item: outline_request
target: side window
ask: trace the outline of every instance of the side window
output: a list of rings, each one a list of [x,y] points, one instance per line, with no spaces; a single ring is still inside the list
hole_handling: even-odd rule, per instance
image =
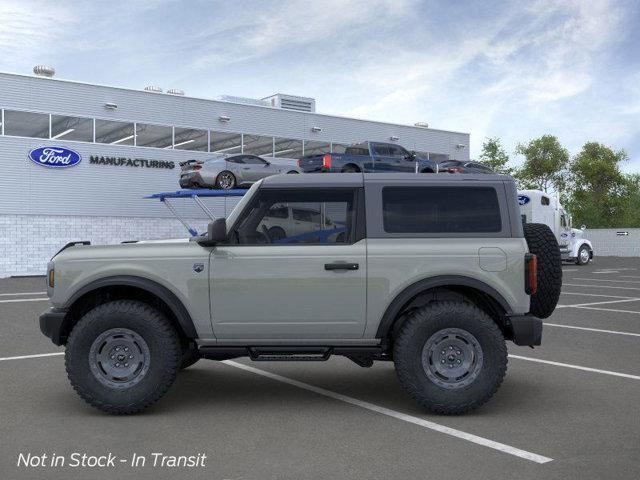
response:
[[[388,145],[389,153],[392,156],[399,157],[403,157],[409,153],[403,148],[399,146],[395,145]]]
[[[550,199],[548,197],[544,196],[542,196],[541,199],[541,205],[546,205],[544,206],[550,205]]]
[[[561,222],[561,226],[564,227],[568,227],[565,215],[563,213],[560,218]]]
[[[497,233],[502,231],[501,214],[497,194],[494,188],[490,187],[385,187],[382,192],[383,202],[383,218],[384,230],[388,233]]]
[[[390,155],[389,147],[387,145],[381,144],[373,144],[374,152],[375,150],[376,155],[381,156],[386,156]]]
[[[244,245],[275,244],[284,245],[335,244],[353,243],[355,223],[355,189],[333,190],[315,189],[285,191],[264,189],[257,196],[246,210],[232,232],[233,243]],[[293,217],[287,216],[290,208]]]
[[[242,156],[237,156],[235,157],[230,157],[226,159],[226,161],[232,163],[241,164],[245,163]]]
[[[244,156],[243,159],[243,163],[255,165],[265,165],[266,163],[264,160],[256,156]]]

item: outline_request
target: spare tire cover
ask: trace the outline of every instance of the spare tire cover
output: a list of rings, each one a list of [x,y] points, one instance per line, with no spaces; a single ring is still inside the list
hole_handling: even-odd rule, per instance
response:
[[[552,314],[559,300],[562,284],[562,263],[560,249],[556,238],[551,229],[546,224],[530,223],[523,223],[525,237],[530,253],[537,255],[537,292],[530,298],[530,313],[539,318],[547,318]]]

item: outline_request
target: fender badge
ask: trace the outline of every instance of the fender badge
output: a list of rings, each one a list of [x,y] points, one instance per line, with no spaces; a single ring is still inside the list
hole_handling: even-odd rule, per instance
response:
[[[204,264],[202,263],[195,263],[193,266],[193,270],[197,273],[202,273],[200,272],[204,271]]]

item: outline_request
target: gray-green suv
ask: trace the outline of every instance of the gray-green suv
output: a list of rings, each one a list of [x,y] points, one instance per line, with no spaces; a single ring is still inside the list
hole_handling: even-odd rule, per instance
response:
[[[513,179],[500,175],[428,176],[409,174],[369,174],[354,173],[300,176],[278,175],[255,183],[227,218],[210,223],[207,234],[185,241],[137,242],[97,247],[82,241],[68,245],[50,261],[47,278],[51,308],[40,317],[40,329],[58,345],[65,344],[67,373],[75,390],[90,404],[109,413],[135,413],[151,405],[167,391],[179,371],[202,358],[220,360],[246,356],[256,361],[325,360],[332,355],[342,355],[367,368],[376,360],[393,361],[401,384],[413,398],[430,411],[447,414],[464,413],[486,402],[500,386],[507,368],[506,340],[532,346],[541,344],[542,318],[551,314],[558,300],[561,283],[560,253],[554,235],[546,226],[522,223]],[[269,222],[282,211],[295,209],[316,212],[294,229],[274,236]]]

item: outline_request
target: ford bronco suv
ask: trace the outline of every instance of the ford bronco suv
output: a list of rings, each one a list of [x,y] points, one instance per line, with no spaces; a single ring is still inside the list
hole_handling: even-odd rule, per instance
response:
[[[554,235],[546,226],[521,222],[515,184],[510,177],[490,174],[456,176],[352,173],[301,176],[279,175],[255,182],[228,217],[212,221],[206,234],[183,241],[132,242],[103,246],[74,242],[55,255],[48,266],[47,283],[52,307],[40,316],[40,329],[57,345],[66,345],[66,369],[72,386],[86,402],[108,413],[128,414],[144,410],[166,393],[179,371],[202,358],[217,360],[246,357],[256,361],[323,360],[339,354],[366,368],[376,361],[393,361],[400,384],[428,411],[445,414],[461,414],[482,405],[496,392],[507,370],[506,340],[530,347],[541,344],[542,319],[552,314],[559,297],[561,282],[560,252]],[[287,208],[319,212],[290,234],[271,235],[270,218]]]

